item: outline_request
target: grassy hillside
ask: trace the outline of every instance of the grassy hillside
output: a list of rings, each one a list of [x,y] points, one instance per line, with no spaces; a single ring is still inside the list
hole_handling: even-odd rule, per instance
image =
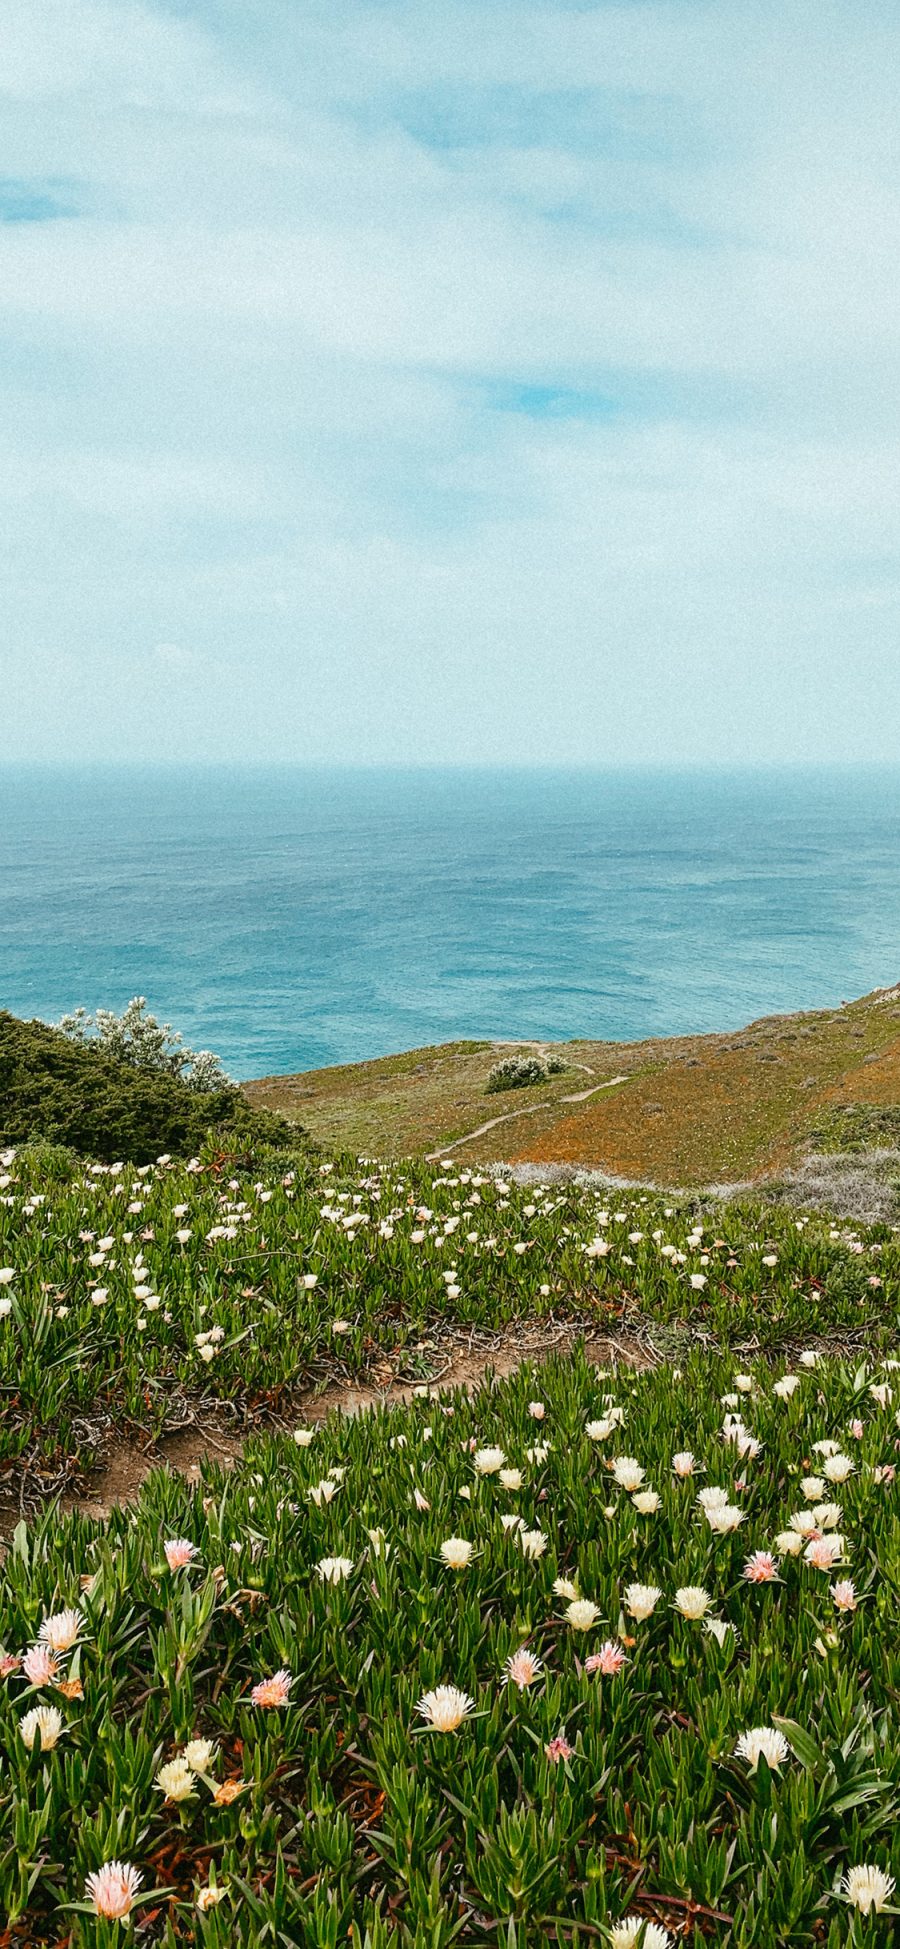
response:
[[[835,1009],[764,1018],[735,1033],[620,1043],[586,1041],[540,1045],[566,1062],[565,1072],[541,1084],[499,1096],[486,1093],[487,1076],[503,1050],[493,1042],[466,1042],[421,1049],[371,1062],[255,1081],[244,1086],[251,1103],[299,1120],[321,1141],[385,1155],[438,1153],[452,1144],[459,1163],[503,1161],[574,1164],[668,1184],[739,1180],[788,1167],[809,1147],[813,1131],[847,1106],[900,1106],[900,989],[889,989]]]

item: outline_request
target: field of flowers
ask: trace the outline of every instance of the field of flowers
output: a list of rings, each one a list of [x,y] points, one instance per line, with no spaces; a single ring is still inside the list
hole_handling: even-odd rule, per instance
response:
[[[842,1345],[889,1346],[898,1324],[900,1241],[887,1224],[862,1228],[780,1208],[683,1200],[568,1183],[520,1187],[501,1176],[417,1163],[381,1167],[367,1160],[273,1156],[237,1173],[219,1158],[136,1167],[75,1164],[57,1151],[0,1156],[0,1471],[21,1473],[27,1459],[62,1472],[91,1459],[98,1426],[127,1421],[155,1435],[184,1403],[227,1397],[245,1413],[287,1409],[300,1387],[336,1371],[362,1375],[377,1356],[399,1360],[435,1322],[450,1321],[494,1329],[516,1319],[564,1318],[593,1327],[640,1319],[678,1327],[726,1347],[776,1351],[836,1336]]]
[[[196,1488],[162,1469],[106,1525],[52,1512],[17,1529],[0,1576],[0,1939],[5,1943],[166,1943],[436,1949],[455,1943],[670,1948],[678,1941],[750,1946],[887,1942],[896,1924],[895,1883],[900,1877],[900,1698],[897,1360],[843,1361],[805,1349],[791,1366],[696,1350],[678,1367],[598,1372],[576,1355],[467,1395],[421,1388],[409,1405],[250,1440],[243,1463],[229,1473],[209,1465]],[[353,1262],[323,1219],[319,1293],[341,1269],[344,1307]],[[184,1334],[186,1278],[168,1280],[161,1258],[155,1282]],[[539,1268],[585,1248],[583,1224],[564,1250],[547,1218]],[[164,1173],[150,1184],[158,1236],[173,1192]],[[195,1187],[190,1215],[201,1236],[212,1190]],[[112,1295],[121,1322],[146,1300]],[[374,1330],[376,1316],[360,1281],[358,1310]],[[654,1263],[634,1239],[626,1256]]]

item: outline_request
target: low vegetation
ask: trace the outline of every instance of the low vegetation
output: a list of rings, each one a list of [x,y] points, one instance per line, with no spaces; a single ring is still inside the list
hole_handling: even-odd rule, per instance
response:
[[[555,1056],[544,1057],[533,1054],[506,1057],[491,1067],[485,1088],[487,1093],[493,1093],[520,1088],[547,1081],[551,1076],[563,1073],[566,1067],[563,1061]]]
[[[161,1471],[107,1525],[53,1515],[17,1532],[0,1580],[0,1741],[0,1896],[11,1941],[111,1945],[135,1922],[143,1940],[233,1949],[350,1943],[357,1949],[482,1944],[672,1949],[677,1941],[759,1949],[809,1941],[833,1949],[891,1939],[900,1862],[900,1665],[895,1634],[900,1552],[895,1476],[894,1363],[853,1366],[807,1354],[787,1373],[695,1353],[679,1371],[603,1375],[569,1359],[476,1395],[422,1399],[392,1412],[255,1441],[231,1475],[210,1465],[196,1489]]]
[[[267,1110],[254,1109],[236,1086],[227,1081],[202,1089],[175,1070],[150,1063],[136,1065],[131,1056],[110,1052],[101,1038],[77,1037],[38,1021],[26,1022],[0,1011],[0,1143],[18,1145],[38,1142],[62,1147],[100,1160],[148,1163],[165,1151],[188,1158],[215,1131],[227,1149],[240,1150],[259,1143],[298,1142],[298,1131]]]

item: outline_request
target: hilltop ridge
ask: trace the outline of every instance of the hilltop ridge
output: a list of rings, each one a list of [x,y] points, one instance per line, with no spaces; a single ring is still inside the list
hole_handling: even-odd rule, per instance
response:
[[[298,1120],[321,1142],[384,1155],[438,1155],[447,1150],[468,1163],[572,1165],[662,1184],[742,1181],[789,1169],[813,1148],[840,1149],[895,1142],[900,1131],[900,984],[831,1008],[762,1017],[735,1031],[621,1042],[585,1039],[564,1043],[465,1041],[422,1048],[366,1062],[250,1081],[243,1086],[252,1104]],[[566,1068],[544,1082],[500,1095],[486,1093],[488,1074],[501,1055],[520,1047],[560,1056]]]

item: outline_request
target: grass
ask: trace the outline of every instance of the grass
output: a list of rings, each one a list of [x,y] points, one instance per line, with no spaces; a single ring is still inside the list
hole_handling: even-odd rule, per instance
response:
[[[833,1949],[891,1939],[891,1905],[867,1919],[846,1898],[852,1868],[900,1876],[900,1669],[896,1633],[900,1548],[894,1469],[893,1370],[824,1360],[776,1391],[770,1369],[696,1352],[679,1371],[603,1375],[570,1358],[477,1394],[422,1399],[363,1421],[332,1419],[321,1431],[255,1440],[231,1474],[208,1465],[195,1489],[163,1470],[104,1525],[52,1512],[17,1532],[0,1577],[0,1744],[0,1900],[9,1943],[107,1945],[127,1939],[131,1924],[101,1920],[84,1901],[87,1877],[115,1859],[141,1875],[140,1940],[233,1949],[349,1943],[359,1949],[503,1943],[521,1949],[632,1943],[644,1924],[647,1949],[681,1942],[758,1949],[807,1942]],[[455,1731],[429,1727],[427,1695],[443,1684],[460,1688],[469,1704]],[[69,1639],[55,1672],[19,1662],[41,1635]],[[738,1527],[712,1528],[697,1493],[719,1487]],[[44,1751],[27,1715],[37,1704],[55,1710]],[[441,1552],[453,1537],[471,1545],[470,1561],[454,1570]],[[279,1672],[272,1706],[254,1702],[254,1687]],[[765,1728],[772,1766],[741,1736]]]
[[[739,1032],[625,1044],[588,1041],[542,1047],[567,1063],[566,1073],[517,1094],[514,1104],[485,1094],[489,1073],[502,1049],[496,1044],[458,1044],[295,1077],[266,1079],[244,1086],[252,1103],[301,1120],[321,1142],[388,1155],[438,1153],[500,1112],[505,1120],[460,1150],[468,1165],[508,1160],[581,1165],[640,1180],[675,1185],[739,1180],[791,1165],[803,1154],[814,1126],[844,1104],[900,1105],[900,1001],[894,991],[884,991],[837,1009],[762,1019]],[[622,1074],[627,1081],[577,1102],[566,1100]]]

